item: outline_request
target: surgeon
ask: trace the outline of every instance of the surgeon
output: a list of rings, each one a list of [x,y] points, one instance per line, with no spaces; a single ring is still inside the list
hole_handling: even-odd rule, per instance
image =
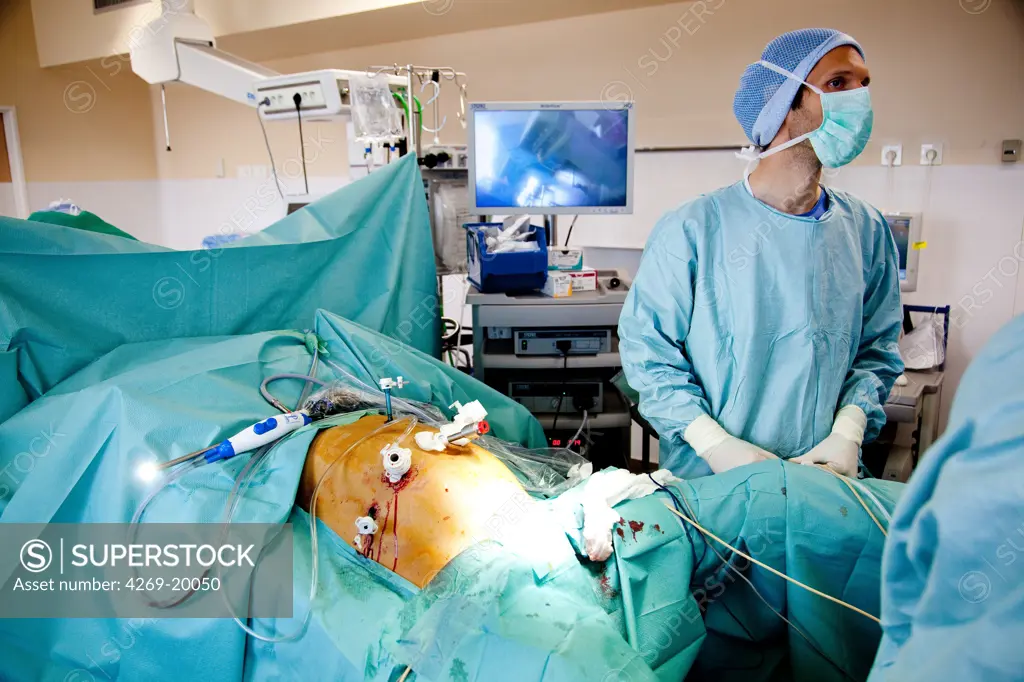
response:
[[[868,682],[922,682],[926,680],[969,680],[981,682],[1020,680],[1024,674],[1024,476],[1024,315],[1016,317],[990,340],[962,377],[943,437],[923,456],[893,515],[883,557],[882,619],[883,639]]]
[[[754,147],[746,151],[757,168],[742,181],[689,202],[663,217],[652,233],[619,322],[620,347],[626,378],[640,394],[640,411],[661,435],[661,465],[682,477],[697,477],[776,457],[826,465],[847,476],[857,475],[862,442],[875,438],[885,421],[883,405],[902,366],[897,343],[902,318],[895,244],[883,216],[874,208],[850,194],[821,186],[823,169],[845,166],[863,151],[871,132],[873,117],[863,50],[852,37],[829,29],[804,29],[777,37],[744,73],[734,100],[734,113]]]

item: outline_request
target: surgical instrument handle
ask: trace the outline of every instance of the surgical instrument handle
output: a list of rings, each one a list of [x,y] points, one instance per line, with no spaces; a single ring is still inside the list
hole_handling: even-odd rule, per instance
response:
[[[313,421],[306,412],[300,411],[274,416],[259,422],[220,443],[204,455],[207,462],[211,463],[230,458],[238,454],[249,451],[274,442],[303,426],[309,424]]]

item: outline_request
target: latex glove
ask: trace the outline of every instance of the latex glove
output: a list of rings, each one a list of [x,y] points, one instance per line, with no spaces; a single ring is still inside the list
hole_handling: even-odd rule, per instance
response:
[[[714,473],[718,474],[740,466],[768,460],[777,459],[777,456],[759,447],[729,434],[713,419],[706,415],[701,415],[690,424],[684,432],[684,438],[693,448],[698,456],[706,461]]]
[[[854,405],[849,405],[842,408],[837,414],[830,435],[804,455],[792,459],[793,462],[810,465],[817,464],[828,465],[838,473],[852,478],[857,476],[859,463],[860,447],[863,440],[867,419],[862,409]]]
[[[623,469],[606,469],[593,474],[589,478],[583,493],[582,505],[584,516],[583,534],[585,551],[592,561],[603,561],[609,558],[613,550],[612,532],[615,524],[621,520],[620,514],[612,508],[627,499],[636,499],[649,495],[659,489],[658,484],[663,486],[676,480],[669,470],[658,470],[649,476],[645,474],[633,474]]]

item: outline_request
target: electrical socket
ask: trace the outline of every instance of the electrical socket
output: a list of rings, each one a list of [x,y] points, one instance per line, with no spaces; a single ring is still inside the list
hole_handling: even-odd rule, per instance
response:
[[[895,145],[885,145],[882,149],[881,162],[883,166],[902,166],[902,144],[897,144]],[[895,157],[890,162],[890,156],[895,153]]]
[[[921,147],[920,165],[941,165],[943,156],[943,148],[942,144],[923,144]],[[934,150],[934,159],[930,159],[931,154]]]

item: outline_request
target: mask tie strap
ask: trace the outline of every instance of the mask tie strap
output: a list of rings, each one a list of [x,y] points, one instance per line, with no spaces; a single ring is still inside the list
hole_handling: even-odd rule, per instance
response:
[[[789,79],[794,80],[806,86],[819,95],[824,94],[822,90],[817,87],[798,77],[793,73],[775,64],[761,59],[758,64],[767,69],[784,76]]]

